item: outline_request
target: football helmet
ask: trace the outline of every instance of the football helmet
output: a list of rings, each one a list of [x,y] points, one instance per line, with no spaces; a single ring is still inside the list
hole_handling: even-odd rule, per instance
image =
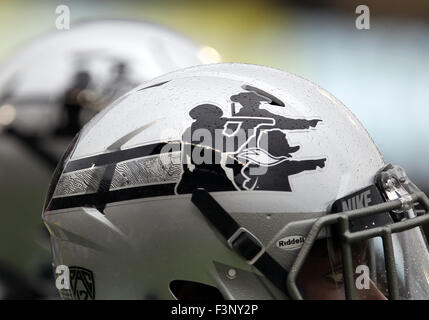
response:
[[[3,242],[14,236],[15,242],[0,246],[0,260],[25,274],[27,278],[37,279],[37,266],[42,256],[49,257],[49,246],[48,237],[43,238],[41,230],[45,231],[39,217],[33,215],[35,208],[42,209],[44,195],[52,173],[61,156],[73,137],[91,117],[121,95],[138,85],[153,78],[174,70],[203,63],[202,48],[181,34],[155,24],[129,20],[100,19],[73,23],[70,30],[56,30],[32,41],[0,66],[0,184],[2,188],[1,212],[6,215],[9,223],[3,223],[0,232]],[[26,180],[26,185],[19,184],[18,180]],[[40,289],[42,284],[35,284]],[[2,276],[0,271],[0,286]]]
[[[429,260],[426,240],[419,227],[428,220],[429,200],[407,177],[401,168],[386,163],[367,132],[352,113],[331,94],[309,81],[292,74],[266,67],[242,64],[214,64],[188,68],[159,77],[127,93],[91,120],[75,138],[58,166],[46,199],[43,220],[50,231],[54,265],[58,267],[57,278],[67,266],[71,285],[59,291],[64,298],[81,299],[113,299],[117,298],[146,299],[345,299],[429,299]]]
[[[46,162],[55,165],[65,148],[59,150],[51,150],[54,156],[45,150],[47,143],[43,144],[40,140],[65,137],[68,142],[91,117],[115,99],[139,84],[171,71],[194,65],[202,64],[201,48],[182,35],[157,25],[137,21],[113,20],[98,20],[75,23],[70,30],[52,32],[24,47],[10,59],[4,62],[0,69],[0,127],[3,132],[19,140]]]

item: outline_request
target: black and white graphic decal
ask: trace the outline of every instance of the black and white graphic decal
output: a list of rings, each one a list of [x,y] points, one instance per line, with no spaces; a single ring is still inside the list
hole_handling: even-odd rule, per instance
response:
[[[85,268],[80,267],[76,266],[69,266],[70,278],[70,289],[61,289],[60,292],[61,297],[66,300],[95,300],[95,285],[94,276],[92,271]]]
[[[133,136],[147,129],[156,121],[146,124],[115,142],[107,153],[71,161],[66,164],[47,204],[47,211],[83,206],[95,207],[102,213],[107,203],[134,199],[192,193],[197,188],[204,188],[208,191],[239,191],[264,190],[292,192],[289,176],[303,172],[325,167],[326,158],[321,157],[297,159],[293,156],[302,146],[291,145],[288,140],[288,130],[297,130],[303,134],[312,128],[316,128],[321,119],[295,119],[282,116],[263,108],[265,104],[279,108],[287,107],[280,100],[256,88],[245,86],[243,91],[231,96],[231,115],[227,116],[219,106],[210,103],[200,104],[190,109],[189,115],[193,120],[191,124],[182,134],[182,140],[159,142],[121,150],[121,146]]]
[[[246,190],[261,190],[292,191],[289,181],[289,176],[305,171],[324,167],[326,158],[299,160],[293,159],[293,154],[299,150],[301,146],[290,146],[287,137],[287,130],[306,130],[317,126],[321,119],[293,119],[274,113],[263,108],[264,104],[272,104],[275,98],[275,107],[286,107],[280,100],[256,88],[245,86],[246,90],[230,97],[231,102],[231,116],[225,116],[221,108],[213,104],[201,104],[191,109],[189,115],[194,120],[189,128],[183,134],[183,146],[182,150],[183,172],[181,179],[176,188],[177,193],[190,193],[197,188],[204,188],[209,191]],[[208,130],[208,134],[198,134],[203,130]]]

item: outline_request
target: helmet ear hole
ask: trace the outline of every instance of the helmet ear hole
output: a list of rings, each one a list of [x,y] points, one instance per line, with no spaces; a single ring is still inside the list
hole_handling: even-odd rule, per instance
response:
[[[173,295],[177,300],[193,301],[200,300],[198,301],[217,300],[224,300],[223,296],[217,288],[206,284],[191,281],[181,280],[172,280],[169,285],[170,290]]]

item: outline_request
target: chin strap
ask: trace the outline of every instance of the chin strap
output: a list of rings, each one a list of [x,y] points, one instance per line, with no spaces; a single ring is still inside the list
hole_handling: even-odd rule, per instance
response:
[[[191,200],[204,216],[225,238],[229,247],[235,251],[241,256],[250,264],[254,266],[268,279],[278,288],[282,291],[287,294],[286,281],[288,275],[287,271],[266,252],[264,247],[260,240],[245,228],[240,226],[231,216],[205,189],[197,189],[193,192]]]

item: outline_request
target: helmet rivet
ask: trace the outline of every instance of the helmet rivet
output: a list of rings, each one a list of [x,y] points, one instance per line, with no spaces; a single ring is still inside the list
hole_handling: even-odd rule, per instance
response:
[[[235,278],[237,274],[236,270],[234,268],[230,268],[227,272],[227,277],[230,279],[235,279]]]

